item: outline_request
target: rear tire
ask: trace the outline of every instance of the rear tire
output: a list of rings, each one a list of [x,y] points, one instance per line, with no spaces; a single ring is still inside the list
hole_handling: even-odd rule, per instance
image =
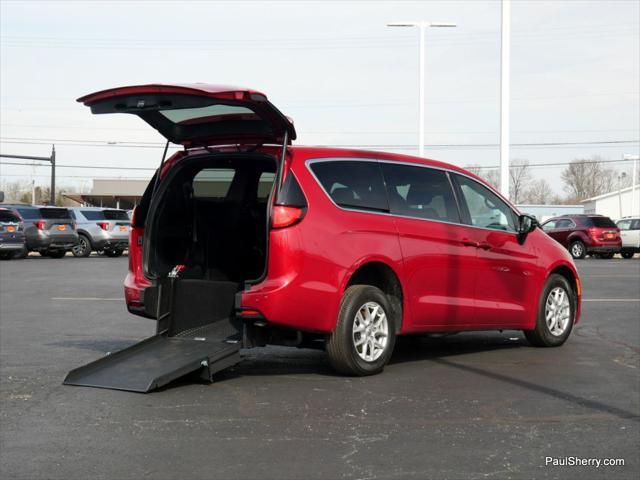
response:
[[[80,234],[78,243],[71,250],[74,257],[85,258],[90,256],[92,250],[90,241],[88,237],[84,235]]]
[[[52,258],[57,259],[63,258],[66,254],[66,251],[64,250],[50,250],[52,251],[48,251],[47,255]]]
[[[539,301],[536,325],[533,330],[525,330],[524,333],[530,344],[539,347],[554,347],[562,345],[570,335],[575,318],[576,305],[577,303],[575,293],[566,278],[557,274],[551,274],[548,279],[542,291]]]
[[[45,250],[42,250],[38,252],[42,257],[49,257],[50,252]]]
[[[624,251],[619,254],[625,259],[630,259],[634,257],[634,252],[626,251]]]
[[[123,250],[105,250],[104,253],[107,257],[113,257],[111,258],[123,256],[122,255],[123,253]]]
[[[343,295],[338,316],[336,328],[329,336],[326,345],[329,360],[334,369],[343,374],[357,376],[373,375],[381,372],[391,357],[395,343],[395,324],[390,306],[386,296],[381,290],[375,287],[366,285],[355,285],[348,288]]]
[[[10,260],[14,258],[15,257],[15,253],[12,251],[2,251],[4,252],[0,252],[0,260]]]
[[[29,252],[25,245],[21,250],[16,253],[14,253],[14,258],[17,259],[24,259],[28,256]]]
[[[571,256],[575,259],[581,259],[585,258],[586,254],[586,248],[583,242],[578,240],[571,243],[569,249]]]

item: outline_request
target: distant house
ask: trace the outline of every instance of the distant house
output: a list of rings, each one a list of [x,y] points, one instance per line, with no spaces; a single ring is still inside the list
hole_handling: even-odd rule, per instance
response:
[[[636,185],[634,190],[632,186],[584,200],[581,202],[584,206],[584,213],[588,214],[592,213],[604,215],[614,219],[618,219],[627,216],[640,215],[640,185]],[[635,196],[635,202],[633,202],[633,196]]]
[[[563,215],[576,214],[580,214],[584,213],[584,205],[546,205],[525,204],[517,206],[521,213],[533,215],[539,222],[543,222],[550,218]]]

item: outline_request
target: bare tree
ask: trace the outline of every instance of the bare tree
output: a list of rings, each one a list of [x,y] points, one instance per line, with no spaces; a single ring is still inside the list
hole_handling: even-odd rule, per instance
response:
[[[554,199],[554,192],[546,179],[538,179],[530,182],[529,186],[527,187],[522,196],[522,203],[541,205],[552,203]]]
[[[509,171],[510,176],[509,189],[510,200],[516,204],[521,203],[526,186],[532,179],[528,160],[524,160],[514,159],[511,163]]]
[[[603,158],[599,156],[594,156],[588,159],[577,159],[572,161],[565,169],[562,173],[561,177],[564,183],[564,188],[568,195],[570,201],[578,202],[582,200],[613,191],[617,186],[617,172],[613,169],[604,167]]]
[[[498,169],[482,167],[478,165],[471,165],[464,167],[469,171],[482,178],[494,187],[498,188],[499,182],[499,173]]]

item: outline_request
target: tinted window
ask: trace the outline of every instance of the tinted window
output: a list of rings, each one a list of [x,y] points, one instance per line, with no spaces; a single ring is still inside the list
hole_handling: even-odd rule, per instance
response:
[[[17,210],[23,218],[23,219],[28,220],[33,220],[37,219],[42,218],[38,209],[32,208],[17,208]]]
[[[197,173],[193,180],[193,193],[195,197],[203,198],[226,198],[231,184],[235,175],[235,170],[226,168],[206,168]]]
[[[495,194],[479,183],[466,177],[456,175],[463,196],[467,207],[470,218],[470,223],[475,226],[499,230],[512,231],[516,231],[514,214],[510,207]]]
[[[103,213],[104,217],[106,220],[129,221],[129,218],[127,212],[123,210],[105,210],[101,213]]]
[[[640,220],[634,220],[631,227],[631,230],[640,230]]]
[[[445,172],[423,167],[382,163],[381,164],[388,192],[390,211],[395,214],[414,217],[452,222],[459,222],[460,220],[453,191]]]
[[[306,199],[294,175],[290,172],[285,179],[284,184],[280,190],[276,203],[278,205],[283,205],[301,207],[306,207],[307,205]]]
[[[8,222],[13,223],[20,222],[20,219],[14,214],[10,212],[6,211],[0,211],[0,222]]]
[[[275,179],[275,173],[269,172],[262,172],[260,176],[258,185],[257,198],[264,201],[268,198],[273,184]]]
[[[64,208],[43,208],[39,210],[43,219],[71,219],[68,209]]]
[[[388,211],[387,199],[380,166],[376,161],[331,161],[311,163],[311,169],[318,179],[325,190],[331,197],[336,204],[348,208],[364,209],[382,211]]]
[[[105,217],[102,211],[96,210],[80,210],[80,212],[87,220],[92,221],[96,221],[105,220]]]
[[[610,218],[606,217],[589,217],[589,220],[592,226],[602,228],[616,228],[615,224]]]
[[[557,223],[555,228],[562,229],[570,228],[574,227],[574,223],[569,219],[559,219]]]

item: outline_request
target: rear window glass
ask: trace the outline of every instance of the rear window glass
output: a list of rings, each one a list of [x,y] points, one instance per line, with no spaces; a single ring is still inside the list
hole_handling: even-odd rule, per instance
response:
[[[105,217],[102,211],[96,210],[80,210],[80,212],[87,220],[94,221],[101,220],[105,220]]]
[[[112,220],[119,221],[123,220],[125,221],[129,221],[129,217],[126,211],[122,210],[106,210],[102,212],[106,220]]]
[[[43,219],[71,219],[71,217],[68,209],[56,208],[41,208],[40,211]]]
[[[311,169],[320,182],[325,191],[329,194],[336,204],[346,208],[351,208],[381,211],[389,211],[380,164],[374,161],[329,161],[327,162],[318,162],[311,164]]]
[[[240,106],[224,105],[212,105],[204,107],[169,110],[161,110],[160,113],[169,120],[174,123],[183,125],[188,124],[194,124],[221,120],[228,116],[255,116],[255,113],[249,108]]]
[[[28,220],[32,220],[42,218],[40,213],[38,209],[34,208],[17,208],[17,210],[23,218],[23,219]]]
[[[0,211],[0,222],[6,222],[15,223],[20,221],[20,219],[14,214],[10,212],[6,211]]]
[[[414,217],[452,222],[460,222],[456,201],[450,184],[445,172],[418,166],[396,165],[384,163],[382,167],[387,187],[391,212],[401,215]]]
[[[227,195],[236,172],[234,169],[212,168],[208,168],[202,170],[195,175],[193,182],[193,193],[196,198],[225,198]]]
[[[606,217],[589,217],[589,220],[592,225],[592,226],[602,228],[616,228],[615,224],[610,218]]]

